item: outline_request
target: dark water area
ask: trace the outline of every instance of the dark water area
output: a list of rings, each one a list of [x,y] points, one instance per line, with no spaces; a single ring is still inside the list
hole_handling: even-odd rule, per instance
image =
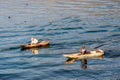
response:
[[[0,80],[120,80],[120,75],[119,77],[120,71],[120,0],[0,0],[0,57]],[[87,60],[87,64],[82,64],[80,60],[75,61],[74,63],[68,64],[63,64],[67,59],[62,55],[69,53],[75,53],[80,50],[82,45],[86,45],[88,50],[95,49],[99,48],[105,50],[105,56],[100,59],[91,59]],[[50,40],[50,46],[43,48],[37,48],[25,50],[20,50],[20,45],[23,44],[29,43],[32,36],[40,40],[38,41],[45,40]]]

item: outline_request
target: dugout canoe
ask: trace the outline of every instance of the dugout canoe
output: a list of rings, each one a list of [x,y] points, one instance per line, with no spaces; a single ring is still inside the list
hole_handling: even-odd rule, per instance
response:
[[[51,43],[48,41],[42,41],[37,43],[31,44],[31,43],[23,45],[21,45],[19,46],[23,49],[28,49],[38,47],[45,47],[49,45]]]
[[[104,51],[100,49],[96,49],[98,50],[92,50],[83,54],[79,53],[71,54],[63,54],[63,56],[67,58],[78,59],[86,59],[96,57],[103,56],[104,55]]]

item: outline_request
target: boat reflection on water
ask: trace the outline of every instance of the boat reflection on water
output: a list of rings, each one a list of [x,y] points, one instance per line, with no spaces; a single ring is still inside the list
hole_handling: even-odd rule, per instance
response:
[[[78,60],[82,61],[81,62],[81,67],[82,69],[86,69],[87,67],[87,60],[92,59],[103,59],[104,57],[105,56],[100,56],[98,57],[93,57],[85,59],[77,59],[69,58],[63,63],[65,64],[69,64],[73,63]]]
[[[48,47],[50,46],[45,46],[47,47],[42,47],[42,48],[38,47],[31,48],[27,49],[21,49],[21,51],[28,50],[29,50],[33,53],[31,54],[36,54],[34,55],[39,54],[39,50],[43,48],[49,48]]]
[[[30,49],[33,54],[39,54],[39,48],[32,48]]]
[[[23,49],[20,50],[22,51],[29,50],[34,54],[39,54],[39,50],[40,48],[39,47],[35,47],[35,48]]]

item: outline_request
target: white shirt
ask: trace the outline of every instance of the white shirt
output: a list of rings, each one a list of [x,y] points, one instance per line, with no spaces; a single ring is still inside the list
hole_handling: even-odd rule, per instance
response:
[[[38,43],[38,40],[35,38],[31,38],[31,43]]]

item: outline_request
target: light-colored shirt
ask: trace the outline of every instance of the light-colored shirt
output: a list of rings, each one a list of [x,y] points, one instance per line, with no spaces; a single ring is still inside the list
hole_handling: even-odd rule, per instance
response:
[[[33,44],[34,43],[38,43],[38,40],[35,38],[31,38],[31,43]]]

